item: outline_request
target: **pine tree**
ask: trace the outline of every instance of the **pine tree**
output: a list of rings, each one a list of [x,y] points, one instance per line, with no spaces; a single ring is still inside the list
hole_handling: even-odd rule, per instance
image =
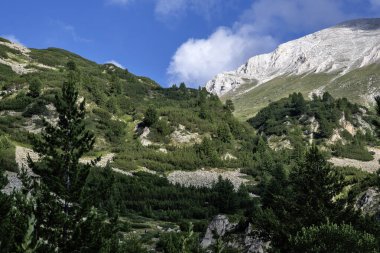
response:
[[[294,201],[297,206],[297,212],[299,217],[303,219],[303,225],[307,226],[320,223],[326,221],[326,219],[333,219],[336,213],[343,206],[339,206],[339,201],[334,201],[334,197],[338,195],[343,189],[344,185],[343,178],[326,160],[316,146],[313,146],[306,155],[304,162],[299,165],[290,175],[290,183],[292,187]]]
[[[38,237],[48,239],[50,245],[56,245],[60,252],[72,252],[73,249],[80,248],[85,241],[80,242],[80,237],[73,237],[73,234],[83,222],[81,222],[83,218],[87,216],[86,211],[79,206],[80,195],[90,169],[90,164],[80,164],[79,160],[84,154],[92,149],[95,140],[94,135],[85,129],[84,121],[85,111],[85,101],[78,102],[78,92],[76,87],[77,77],[76,69],[70,64],[68,79],[62,86],[62,94],[56,96],[56,101],[55,106],[60,118],[56,126],[44,120],[45,127],[41,137],[37,137],[33,138],[33,149],[39,154],[41,158],[39,162],[33,162],[29,157],[29,165],[35,173],[39,175],[41,179],[41,186],[35,197],[36,199],[36,216],[38,220]]]
[[[280,167],[273,174],[273,178],[266,187],[263,197],[263,202],[264,210],[258,213],[253,220],[257,223],[260,228],[268,233],[272,239],[274,248],[281,250],[281,252],[289,252],[289,240],[290,236],[294,235],[303,227],[322,224],[328,221],[340,220],[344,209],[345,203],[333,199],[343,190],[344,185],[342,176],[328,163],[317,147],[313,146],[308,152],[302,162],[296,166],[290,174],[288,178],[284,169]]]
[[[85,99],[78,104],[78,93],[75,81],[70,72],[68,81],[63,84],[61,96],[56,95],[56,101],[55,106],[59,116],[58,124],[55,126],[44,120],[45,127],[41,138],[33,138],[33,148],[42,158],[42,163],[35,163],[29,159],[30,165],[34,172],[41,176],[42,181],[48,186],[50,190],[59,196],[65,203],[65,213],[68,213],[69,202],[77,202],[80,191],[88,174],[89,166],[80,164],[79,160],[84,154],[92,149],[95,141],[94,135],[85,129],[84,121],[85,111]]]

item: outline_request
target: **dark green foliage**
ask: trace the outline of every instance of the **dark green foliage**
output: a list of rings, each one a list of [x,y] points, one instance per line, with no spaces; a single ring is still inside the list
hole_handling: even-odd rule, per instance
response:
[[[376,111],[379,116],[380,114],[380,96],[375,96],[376,107]]]
[[[169,142],[169,136],[173,131],[174,130],[173,127],[171,127],[167,121],[163,119],[159,120],[152,125],[150,129],[151,131],[149,135],[149,137],[152,141],[157,142],[165,143]]]
[[[293,93],[288,97],[272,103],[267,107],[263,109],[254,117],[248,120],[250,124],[261,132],[267,135],[276,135],[280,136],[284,134],[287,136],[292,128],[287,126],[302,125],[306,126],[308,123],[308,118],[315,117],[319,124],[319,131],[315,138],[328,138],[332,135],[334,128],[339,128],[339,120],[343,115],[349,120],[353,114],[359,113],[359,105],[349,103],[345,98],[335,100],[330,94],[326,93],[323,95],[322,99],[316,97],[311,101],[305,101],[301,93]]]
[[[124,144],[125,142],[125,134],[126,134],[125,130],[126,124],[123,122],[113,120],[109,120],[105,125],[105,135],[107,138],[111,143]],[[105,123],[104,120],[103,123]]]
[[[90,173],[89,177],[86,179],[86,183],[81,195],[81,202],[84,208],[89,208],[94,205],[94,200],[98,201],[96,205],[100,210],[107,210],[111,216],[117,215],[118,211],[116,204],[116,200],[114,194],[115,177],[110,167],[109,166],[96,172]]]
[[[236,195],[233,184],[228,180],[223,180],[221,176],[219,176],[218,181],[213,187],[213,189],[216,193],[216,195],[213,200],[213,202],[218,209],[223,213],[231,213],[235,212],[239,205],[239,200]],[[244,196],[247,198],[248,200],[248,196]]]
[[[227,99],[229,100],[226,100],[225,105],[225,107],[228,111],[233,112],[234,112],[235,108],[235,107],[231,99]]]
[[[157,131],[160,135],[165,136],[169,135],[173,130],[170,126],[167,121],[162,120],[158,120],[155,124],[155,126],[154,126]]]
[[[216,150],[215,147],[214,143],[210,139],[206,138],[204,138],[201,144],[199,144],[195,145],[195,149],[199,159],[203,161],[203,163],[209,166],[218,166],[219,163],[220,165],[220,159]]]
[[[10,66],[2,64],[0,64],[0,84],[7,84],[4,82],[8,82],[7,83],[12,80],[17,79],[17,74],[14,72],[12,70]],[[2,88],[5,88],[3,85]]]
[[[140,240],[136,237],[130,236],[129,238],[122,243],[120,247],[118,247],[117,251],[113,250],[110,250],[107,252],[112,253],[114,252],[119,253],[148,253],[147,249],[143,246]]]
[[[18,93],[16,97],[12,98],[8,98],[1,100],[0,101],[0,110],[9,110],[22,111],[31,103],[33,99],[25,94],[26,93],[20,92],[22,93]]]
[[[290,250],[289,245],[289,239],[291,235],[294,235],[303,227],[322,224],[329,220],[332,221],[339,218],[343,209],[344,204],[339,201],[334,201],[334,197],[342,191],[344,185],[342,177],[330,166],[315,146],[307,153],[304,162],[298,163],[289,176],[283,168],[279,167],[273,172],[273,177],[267,184],[263,193],[263,211],[258,211],[253,221],[272,238],[273,246],[285,252]]]
[[[200,246],[198,242],[198,238],[194,236],[188,239],[190,239],[190,241],[185,241],[186,239],[186,234],[184,233],[177,233],[171,232],[173,233],[168,233],[164,234],[160,237],[160,241],[157,244],[157,250],[160,250],[161,252],[170,253],[198,253],[205,252]],[[183,243],[187,243],[186,245]]]
[[[45,121],[45,130],[42,135],[42,138],[34,138],[34,150],[43,156],[42,163],[31,163],[33,170],[42,177],[42,179],[49,187],[53,192],[67,201],[75,201],[78,197],[78,191],[81,187],[80,185],[86,177],[88,172],[87,166],[79,165],[79,158],[86,152],[92,149],[94,142],[94,135],[86,130],[83,121],[85,113],[84,108],[85,103],[83,100],[78,107],[77,103],[78,95],[74,82],[68,81],[62,87],[62,97],[57,96],[55,106],[59,115],[58,125],[54,126]]]
[[[42,159],[38,162],[34,162],[29,158],[29,166],[41,177],[41,185],[33,183],[26,192],[33,190],[31,207],[36,209],[21,214],[25,215],[29,213],[38,217],[37,222],[34,226],[37,252],[52,252],[56,249],[60,252],[115,252],[115,247],[110,246],[118,244],[117,240],[110,244],[111,237],[115,234],[113,222],[105,223],[106,216],[95,209],[85,208],[80,205],[80,196],[89,171],[90,165],[79,165],[79,158],[86,152],[90,151],[94,144],[94,135],[86,130],[83,121],[85,115],[84,106],[84,101],[77,105],[78,93],[75,86],[75,73],[69,72],[68,81],[62,85],[62,96],[57,96],[55,106],[59,115],[58,125],[54,126],[47,122],[41,137],[33,140],[34,148],[40,155]],[[48,242],[39,245],[40,240]]]
[[[195,253],[206,252],[199,246],[199,240],[198,236],[193,233],[193,226],[191,222],[188,227],[188,231],[179,233],[175,233],[173,232],[164,234],[161,236],[156,248],[156,249],[166,253]]]
[[[1,171],[7,171],[17,172],[17,165],[15,161],[15,148],[14,146],[9,140],[6,136],[0,134],[0,157]],[[1,181],[1,175],[0,180]],[[1,182],[0,185],[1,187]]]
[[[68,61],[66,65],[66,66],[69,71],[77,71],[77,66],[75,62],[71,60],[72,61]]]
[[[36,97],[40,96],[42,87],[42,83],[40,79],[36,78],[35,78],[33,79],[32,79],[29,85],[29,95],[35,98]]]
[[[157,122],[159,117],[158,113],[156,109],[152,107],[149,107],[145,113],[144,121],[143,121],[145,125],[146,126],[150,127],[151,126]]]
[[[307,219],[310,224],[317,224],[325,219],[325,217],[334,217],[337,208],[340,208],[339,202],[334,202],[333,198],[341,192],[344,186],[342,176],[337,173],[325,159],[316,147],[312,147],[308,154],[306,155],[305,162],[296,168],[290,177],[296,203],[300,205],[298,212],[301,216]],[[307,224],[305,221],[301,224]]]
[[[232,139],[231,131],[229,125],[227,124],[223,124],[219,126],[217,130],[217,135],[218,139],[225,143],[230,143]]]
[[[291,252],[320,253],[324,252],[345,253],[349,252],[364,253],[371,253],[380,252],[374,236],[365,232],[356,230],[350,225],[343,224],[339,225],[329,223],[318,226],[312,226],[307,228],[303,228],[296,236],[291,238]]]
[[[214,215],[222,212],[227,213],[233,213],[239,209],[246,208],[252,204],[247,195],[234,191],[230,181],[220,179],[211,189],[205,188],[183,187],[170,184],[167,179],[145,173],[140,173],[132,177],[126,177],[115,173],[109,174],[100,170],[93,170],[87,181],[83,196],[87,206],[94,206],[105,209],[110,213],[114,213],[117,209],[122,216],[131,211],[157,219],[171,221],[179,221],[190,218],[199,219],[209,219]],[[106,191],[102,190],[107,184],[108,186]]]
[[[333,145],[333,155],[338,157],[342,157],[363,161],[371,161],[374,159],[373,156],[363,144],[355,143],[354,143],[343,145],[340,143]]]
[[[10,196],[6,196],[3,192],[0,191],[0,218],[1,216],[0,223],[0,252],[10,252],[10,248],[14,245],[12,245],[14,234],[14,228],[12,225],[16,222],[7,218],[7,217],[10,212],[12,208],[12,199]],[[2,189],[8,182],[7,178],[4,175],[5,169],[0,165],[0,189]],[[2,137],[0,141],[0,146],[4,147],[4,141]]]
[[[41,99],[37,99],[34,103],[30,104],[22,114],[25,117],[31,117],[34,115],[47,115],[48,111],[46,107],[47,103],[46,101]]]

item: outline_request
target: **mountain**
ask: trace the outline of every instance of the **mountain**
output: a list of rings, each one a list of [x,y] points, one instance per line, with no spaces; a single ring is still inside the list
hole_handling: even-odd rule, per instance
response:
[[[280,45],[276,50],[270,53],[252,57],[243,65],[236,70],[219,74],[213,79],[206,83],[206,87],[208,91],[219,96],[223,99],[232,99],[237,107],[236,115],[241,118],[247,119],[270,102],[275,101],[293,92],[301,92],[306,96],[311,97],[312,92],[320,96],[326,90],[336,97],[346,97],[353,101],[367,106],[372,104],[374,95],[379,93],[380,83],[379,65],[380,61],[380,19],[361,19],[346,22]]]
[[[23,184],[18,173],[24,167],[28,175],[41,178],[39,185],[44,186],[48,175],[57,171],[39,159],[46,153],[36,154],[31,139],[39,139],[44,133],[44,120],[56,125],[58,118],[68,117],[60,109],[66,102],[58,103],[56,98],[65,94],[64,81],[74,80],[80,101],[84,101],[84,124],[75,129],[86,128],[96,136],[94,148],[82,156],[78,162],[85,164],[100,156],[100,160],[90,168],[88,176],[79,183],[80,197],[76,195],[70,209],[84,212],[83,216],[78,216],[79,224],[69,231],[76,250],[81,247],[90,252],[201,252],[223,248],[227,252],[266,252],[269,246],[281,251],[290,247],[273,244],[279,241],[286,243],[304,227],[327,221],[355,225],[355,230],[380,239],[376,220],[363,221],[353,214],[346,215],[347,219],[341,220],[342,209],[336,217],[327,214],[336,209],[331,192],[339,199],[349,196],[360,196],[357,207],[376,218],[378,214],[378,191],[375,171],[380,154],[376,133],[379,120],[374,112],[343,99],[336,99],[327,93],[308,101],[301,93],[294,93],[267,106],[247,122],[241,122],[233,114],[234,108],[241,110],[240,104],[222,103],[219,97],[202,89],[190,89],[183,84],[164,89],[148,77],[139,76],[111,64],[99,64],[59,48],[31,49],[0,38],[0,214],[0,252],[52,252],[62,245],[48,238],[62,238],[62,221],[45,217],[62,217],[62,200],[52,188],[34,189],[31,196],[28,186],[21,191]],[[49,171],[46,175],[28,167],[28,157]],[[314,199],[323,204],[322,209],[304,203],[304,199]],[[57,141],[51,145],[59,157],[66,149],[60,149],[61,142]],[[56,177],[48,183],[62,183],[61,178]],[[309,76],[302,78],[294,78],[301,85]],[[371,64],[359,71],[373,71]],[[309,217],[317,217],[321,222],[315,223]],[[283,94],[291,93],[293,89],[286,90],[284,85]],[[314,167],[320,169],[328,174],[321,175]],[[323,152],[311,147],[314,142]],[[328,160],[341,167],[329,166]],[[269,86],[268,82],[253,90]],[[75,142],[75,147],[82,147],[82,143]],[[329,209],[324,213],[320,212],[324,207]],[[57,250],[62,253],[75,250]],[[337,171],[342,178],[333,176]],[[298,187],[300,181],[307,185]],[[123,247],[117,251],[114,246]]]

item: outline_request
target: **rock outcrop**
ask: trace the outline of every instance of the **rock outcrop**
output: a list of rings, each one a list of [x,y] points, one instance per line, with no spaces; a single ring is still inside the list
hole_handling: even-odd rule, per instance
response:
[[[373,215],[380,221],[380,190],[377,188],[371,187],[364,192],[360,194],[355,205],[357,209],[360,209],[364,214]]]
[[[206,233],[201,243],[202,248],[207,248],[212,245],[215,241],[214,234],[215,234],[221,237],[225,235],[226,233],[231,231],[235,228],[237,224],[235,223],[230,223],[228,217],[225,215],[218,215],[213,218],[213,219],[207,228]]]
[[[205,234],[201,242],[201,247],[209,250],[212,245],[216,243],[216,237],[221,238],[223,242],[228,247],[234,248],[238,250],[243,253],[265,253],[269,248],[270,244],[269,242],[265,242],[257,236],[256,237],[251,224],[250,224],[241,232],[238,231],[238,224],[229,221],[228,217],[225,215],[216,215],[213,219],[208,226]]]

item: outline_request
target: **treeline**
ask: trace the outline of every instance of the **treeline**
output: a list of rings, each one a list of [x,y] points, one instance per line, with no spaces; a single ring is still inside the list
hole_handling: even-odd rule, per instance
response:
[[[119,214],[123,216],[131,212],[159,220],[179,222],[183,220],[190,219],[208,220],[218,213],[222,213],[233,214],[246,209],[253,203],[248,194],[248,190],[243,185],[238,191],[234,191],[234,187],[230,181],[221,178],[210,188],[183,187],[183,186],[170,184],[166,178],[161,177],[147,173],[141,172],[131,177],[116,174],[109,169],[100,169],[92,171],[86,183],[83,194],[83,204],[100,208],[111,214]]]
[[[255,192],[261,196],[261,206],[256,206],[250,217],[249,221],[260,231],[261,237],[265,240],[271,240],[272,252],[378,252],[380,248],[380,222],[376,218],[365,215],[355,208],[357,192],[354,186],[350,195],[341,195],[353,181],[345,177],[344,170],[338,171],[328,163],[318,148],[314,146],[303,155],[302,154],[291,164],[282,164],[275,162],[268,166],[271,171],[263,179]],[[376,176],[370,176],[363,181],[367,188],[370,184],[379,186],[376,182]],[[262,151],[258,155],[262,158],[270,158],[267,153]]]

